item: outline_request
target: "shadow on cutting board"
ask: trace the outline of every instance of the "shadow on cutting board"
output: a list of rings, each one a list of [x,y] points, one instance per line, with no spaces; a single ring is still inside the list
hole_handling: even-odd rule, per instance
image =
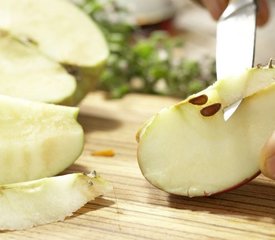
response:
[[[90,115],[81,114],[78,118],[78,122],[82,125],[83,128],[85,133],[89,133],[95,131],[108,131],[113,130],[120,127],[121,126],[121,122],[117,120],[100,117],[96,116]]]
[[[221,215],[236,216],[247,219],[250,219],[260,221],[266,221],[270,222],[275,223],[275,184],[271,180],[267,180],[261,176],[260,177],[245,185],[229,192],[219,194],[215,196],[207,197],[192,198],[188,198],[180,196],[173,195],[169,195],[169,206],[173,208],[180,209],[184,209],[193,211],[208,212],[211,214]]]
[[[71,216],[66,218],[69,219],[74,218],[79,216],[82,215],[86,214],[92,211],[98,210],[102,208],[109,207],[115,204],[115,202],[111,200],[105,198],[99,197],[94,200],[86,204]]]

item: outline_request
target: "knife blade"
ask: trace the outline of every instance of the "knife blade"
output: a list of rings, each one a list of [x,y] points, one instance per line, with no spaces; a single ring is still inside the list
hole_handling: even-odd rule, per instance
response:
[[[216,64],[217,80],[224,79],[241,74],[244,70],[253,66],[254,62],[256,32],[256,0],[231,0],[228,6],[223,13],[220,18],[217,25],[217,33],[216,56]],[[236,111],[242,100],[240,98],[238,101],[224,109],[224,120],[227,121],[234,113]]]

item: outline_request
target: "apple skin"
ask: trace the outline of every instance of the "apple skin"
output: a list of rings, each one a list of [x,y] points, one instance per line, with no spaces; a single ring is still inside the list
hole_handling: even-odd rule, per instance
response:
[[[254,179],[261,174],[261,171],[259,171],[249,178],[244,179],[243,181],[236,185],[222,191],[210,194],[205,193],[205,195],[206,197],[211,196],[213,196],[229,192],[238,188],[248,183]]]

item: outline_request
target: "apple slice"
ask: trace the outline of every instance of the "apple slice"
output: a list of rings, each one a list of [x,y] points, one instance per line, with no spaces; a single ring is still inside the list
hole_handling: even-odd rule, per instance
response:
[[[68,107],[50,104],[36,102],[0,95],[0,184],[12,183],[36,179],[44,177],[52,176],[59,173],[69,166],[79,157],[82,152],[84,141],[84,137],[83,130],[76,120],[79,110],[77,107]]]
[[[80,89],[76,94],[75,103],[80,101],[94,84],[108,56],[108,49],[107,44],[101,32],[95,23],[82,11],[75,5],[69,1],[65,0],[0,0],[0,28],[5,30],[16,36],[28,39],[33,42],[42,53],[67,67],[71,73],[77,76]]]
[[[275,68],[257,68],[248,70],[238,80],[233,78],[230,85],[230,79],[219,81],[209,88],[189,97],[185,100],[173,106],[162,110],[147,122],[137,135],[138,143],[138,161],[142,172],[146,179],[157,187],[170,193],[192,197],[197,196],[207,196],[229,190],[245,183],[259,174],[259,161],[262,147],[275,128]],[[223,116],[224,108],[241,98],[244,98],[240,106],[229,120],[225,122]]]
[[[39,101],[51,103],[70,104],[72,96],[73,96],[76,90],[76,80],[60,65],[56,62],[41,54],[33,44],[16,38],[8,33],[0,30],[0,94],[29,99]]]
[[[87,175],[79,173],[75,173],[66,175],[13,184],[4,185],[0,185],[0,213],[1,211],[0,226],[0,230],[16,230],[29,228],[34,226],[63,220],[88,202],[104,194],[112,189],[112,186],[94,173],[94,174]]]

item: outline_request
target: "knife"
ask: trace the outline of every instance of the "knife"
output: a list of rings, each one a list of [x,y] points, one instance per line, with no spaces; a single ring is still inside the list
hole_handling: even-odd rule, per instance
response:
[[[220,18],[217,25],[217,34],[216,57],[216,64],[217,80],[223,79],[241,74],[244,70],[253,66],[255,49],[256,27],[256,11],[257,9],[256,0],[231,0],[228,6],[223,13]],[[225,108],[224,111],[224,120],[226,121],[234,114],[243,99],[240,100]]]

